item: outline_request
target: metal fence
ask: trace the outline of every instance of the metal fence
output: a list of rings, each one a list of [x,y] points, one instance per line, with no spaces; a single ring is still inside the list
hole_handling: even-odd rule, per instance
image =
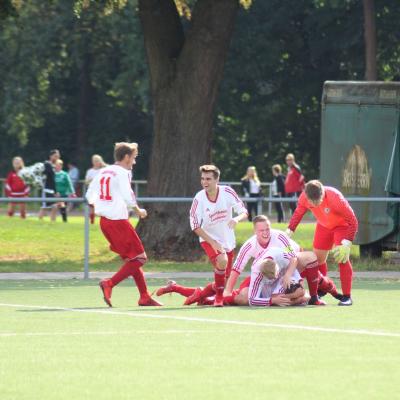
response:
[[[32,197],[20,198],[0,197],[0,203],[41,203],[45,201],[47,203],[57,203],[62,202],[84,204],[84,209],[83,213],[84,217],[84,279],[88,279],[89,277],[89,206],[85,198],[54,198]],[[194,198],[186,197],[141,197],[137,198],[138,203],[191,203]],[[257,209],[258,213],[261,213],[263,203],[267,202],[271,203],[278,202],[287,203],[292,202],[296,202],[297,198],[277,198],[262,197],[258,198],[242,198],[243,201],[257,203]],[[348,202],[375,202],[400,203],[400,197],[386,197],[382,198],[372,197],[347,197]]]

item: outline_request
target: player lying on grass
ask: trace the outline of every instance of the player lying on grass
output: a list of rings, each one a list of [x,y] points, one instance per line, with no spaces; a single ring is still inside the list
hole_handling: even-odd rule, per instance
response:
[[[308,304],[313,305],[324,305],[325,303],[320,300],[317,295],[319,275],[317,257],[313,252],[308,251],[295,253],[286,251],[280,248],[272,247],[263,252],[258,259],[254,261],[251,270],[251,279],[248,291],[248,300],[250,306],[267,306],[276,305],[285,306],[289,305],[300,304],[305,301],[304,294],[292,302],[290,290],[293,281],[298,284],[300,280],[300,272],[307,280],[310,293]],[[285,295],[286,291],[289,296]]]
[[[319,268],[323,275],[327,275],[327,266],[326,262],[329,251],[334,247],[332,252],[336,261],[339,265],[340,278],[343,295],[339,303],[340,306],[348,306],[352,305],[351,291],[353,270],[352,265],[349,258],[351,246],[358,229],[358,222],[353,210],[347,201],[339,191],[334,188],[325,186],[317,180],[312,180],[307,183],[305,187],[305,191],[300,195],[297,207],[290,221],[287,232],[290,236],[295,230],[305,213],[309,210],[313,213],[317,221],[313,244],[313,250],[318,259]]]
[[[201,176],[201,183],[203,190],[199,191],[194,198],[190,211],[190,224],[194,233],[199,236],[200,243],[214,268],[215,292],[215,299],[214,306],[220,307],[223,306],[223,293],[225,285],[225,279],[229,276],[234,255],[235,241],[234,229],[237,223],[247,218],[247,211],[243,203],[233,189],[227,186],[219,186],[220,171],[215,165],[204,165],[199,168]],[[233,211],[238,215],[233,218]]]
[[[270,221],[265,215],[258,215],[253,220],[254,235],[245,242],[240,249],[227,282],[224,294],[224,304],[248,305],[248,287],[250,283],[250,277],[245,278],[238,290],[233,290],[239,276],[243,271],[250,259],[256,259],[267,249],[271,247],[279,247],[287,251],[300,252],[300,246],[292,240],[282,231],[270,228]],[[156,293],[159,296],[169,293],[178,293],[187,298],[184,304],[188,305],[196,303],[203,305],[209,302],[210,297],[215,294],[214,283],[210,283],[204,288],[187,287],[179,285],[174,281],[169,281],[166,286],[159,288]],[[325,293],[330,293],[335,297],[337,293],[335,285],[329,278],[319,275],[319,290],[324,290]]]
[[[138,145],[134,143],[115,143],[114,153],[115,164],[102,168],[90,184],[86,196],[88,203],[94,205],[95,213],[100,216],[100,227],[105,237],[110,244],[110,250],[120,255],[125,262],[118,272],[109,279],[105,279],[100,282],[100,287],[103,292],[105,302],[112,308],[111,298],[112,289],[122,281],[132,276],[140,292],[139,306],[161,306],[162,304],[152,299],[148,292],[142,266],[147,261],[147,257],[142,243],[134,228],[128,220],[129,215],[128,208],[132,208],[140,218],[145,218],[147,214],[146,210],[138,207],[135,196],[131,187],[131,171],[136,162],[136,158],[138,154]]]

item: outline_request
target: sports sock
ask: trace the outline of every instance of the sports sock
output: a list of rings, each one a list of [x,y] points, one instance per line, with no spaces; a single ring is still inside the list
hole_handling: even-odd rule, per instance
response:
[[[317,261],[307,264],[306,269],[306,277],[309,289],[310,295],[311,296],[316,296],[318,291],[318,283],[320,274],[319,272],[318,265]]]
[[[336,296],[338,294],[337,289],[335,284],[330,278],[320,275],[319,283],[318,285],[318,289],[324,292],[326,292],[331,294],[334,296]]]
[[[327,267],[327,263],[325,262],[320,264],[319,263],[318,269],[319,267],[319,270],[323,276],[327,276],[328,269]]]
[[[207,297],[214,296],[216,293],[215,289],[215,285],[214,282],[206,285],[206,287],[202,290],[200,294],[200,298],[203,299]]]
[[[23,219],[27,218],[26,217],[26,211],[20,211],[20,217]]]
[[[9,210],[7,213],[9,217],[12,217],[14,213],[14,212]]]
[[[67,222],[67,214],[66,207],[60,207],[60,213],[62,217],[63,222]]]
[[[219,297],[223,295],[223,293],[225,285],[225,270],[220,270],[216,268],[214,270],[215,288],[216,296]]]
[[[133,273],[132,272],[132,276],[135,282],[141,297],[150,295],[148,293],[147,286],[144,275],[143,270],[141,267],[142,263],[138,261],[134,261],[131,263],[135,262],[139,264],[139,267],[136,267]]]
[[[352,265],[350,261],[345,262],[347,263],[339,263],[339,267],[341,284],[343,295],[346,296],[350,297],[351,295],[352,281],[353,272]]]
[[[133,261],[128,261],[124,264],[122,266],[117,273],[116,273],[110,278],[113,286],[114,286],[118,284],[130,276],[134,276],[133,275],[137,269],[143,265],[144,264],[140,261],[136,260],[131,260]]]
[[[185,297],[188,297],[192,295],[196,289],[196,288],[189,287],[185,287],[180,285],[175,284],[177,285],[173,285],[173,289],[172,292],[178,293]]]
[[[234,301],[235,295],[231,294],[232,295],[224,296],[224,304],[227,305],[234,305]]]

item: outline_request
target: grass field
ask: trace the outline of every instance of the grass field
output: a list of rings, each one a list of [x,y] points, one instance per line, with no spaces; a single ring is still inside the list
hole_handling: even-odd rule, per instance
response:
[[[130,281],[115,289],[113,297],[115,309],[105,308],[96,281],[0,281],[0,400],[109,399],[186,399],[190,400],[201,399],[297,399],[399,399],[400,329],[398,306],[399,281],[377,281],[357,280],[355,284],[353,307],[338,307],[332,298],[327,307],[265,308],[226,307],[219,309],[208,307],[181,307],[182,296],[163,296],[166,308],[136,308],[137,294]],[[199,281],[185,281],[186,285],[199,285]],[[152,280],[151,285],[160,285],[160,281]]]
[[[47,221],[39,221],[34,217],[23,220],[0,216],[0,272],[33,272],[56,271],[83,271],[83,217],[71,217],[68,223],[64,224],[59,221],[55,223]],[[90,226],[90,270],[95,271],[113,271],[120,265],[120,259],[110,252],[107,244],[101,233],[98,224]],[[150,261],[146,266],[146,271],[209,271],[209,264],[205,262],[189,263],[157,262]],[[353,246],[352,254],[355,270],[399,270],[400,266],[388,262],[384,259],[377,261],[372,260],[362,261],[358,260],[358,246]],[[311,249],[314,228],[314,224],[308,223],[299,225],[294,238],[304,249]],[[252,233],[252,223],[245,222],[238,225],[237,230],[237,241],[240,246]],[[275,229],[286,229],[286,224],[272,224]],[[332,263],[329,268],[333,271],[337,267]]]

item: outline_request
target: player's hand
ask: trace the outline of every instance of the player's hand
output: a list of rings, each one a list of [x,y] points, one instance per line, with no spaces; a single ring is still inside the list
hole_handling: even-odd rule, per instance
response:
[[[282,294],[278,294],[280,295],[273,296],[271,299],[271,305],[283,306],[287,306],[291,305],[291,300],[284,295]]]
[[[288,228],[285,230],[286,235],[290,238],[291,238],[294,233],[293,231]]]
[[[234,229],[238,222],[234,217],[233,219],[232,219],[228,222],[228,226],[230,229]]]
[[[145,209],[139,208],[137,210],[136,208],[136,213],[139,218],[143,219],[147,217],[147,211]]]
[[[210,243],[211,245],[215,251],[220,253],[222,254],[226,253],[224,248],[223,248],[221,244],[214,240]]]
[[[71,194],[67,197],[73,198],[77,198],[77,195],[74,193]]]
[[[352,243],[351,241],[344,239],[343,239],[341,243],[341,245],[336,246],[332,251],[332,253],[336,262],[341,263],[345,263],[349,261],[350,252]]]
[[[282,285],[285,290],[289,288],[291,283],[291,276],[289,276],[286,274],[285,274],[282,279]]]
[[[230,296],[232,294],[232,290],[230,293],[229,291],[225,289],[223,293],[224,298],[226,296]]]

